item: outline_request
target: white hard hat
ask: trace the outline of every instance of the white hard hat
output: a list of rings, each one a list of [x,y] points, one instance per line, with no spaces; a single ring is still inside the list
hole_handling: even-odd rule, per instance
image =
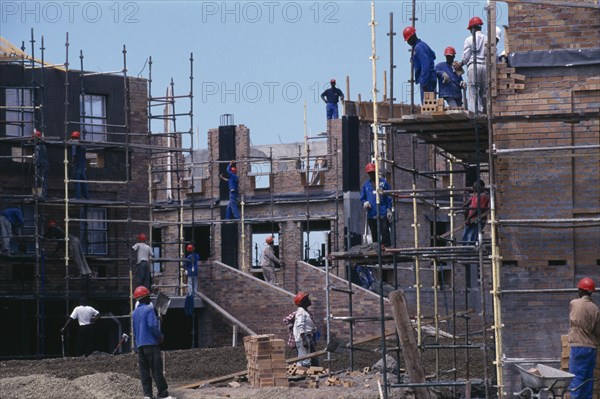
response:
[[[496,27],[496,38],[499,40],[503,39],[502,38],[502,31],[500,27]]]

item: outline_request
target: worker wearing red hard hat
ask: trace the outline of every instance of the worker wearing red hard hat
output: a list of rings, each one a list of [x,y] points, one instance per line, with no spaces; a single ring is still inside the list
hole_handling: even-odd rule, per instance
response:
[[[318,331],[311,316],[307,308],[312,304],[309,297],[309,294],[304,292],[298,292],[294,298],[294,303],[298,308],[295,313],[293,329],[293,335],[296,342],[296,348],[298,352],[298,357],[302,357],[315,351],[313,336]],[[318,364],[312,364],[310,358],[298,361],[297,365],[305,367],[315,366]]]
[[[87,178],[86,171],[87,166],[86,151],[85,147],[79,143],[81,136],[80,131],[73,131],[70,136],[71,140],[78,143],[72,145],[71,153],[72,175],[72,179],[76,180],[75,185],[75,199],[88,199],[88,187],[86,182]]]
[[[238,203],[239,177],[237,174],[237,169],[235,166],[235,161],[231,160],[226,170],[229,177],[224,177],[221,173],[220,178],[228,183],[229,193],[229,201],[226,209],[225,216],[226,219],[239,219],[240,217],[238,206],[237,201]]]
[[[377,212],[376,195],[376,180],[375,175],[376,169],[375,164],[371,163],[366,165],[365,170],[370,178],[362,185],[360,200],[364,208],[367,212],[367,221],[370,229],[373,242],[379,242],[386,247],[391,247],[390,224],[393,219],[393,209],[392,198],[386,194],[380,195],[379,212]],[[379,186],[381,190],[390,190],[391,186],[383,177],[379,177]],[[381,239],[380,241],[377,233],[378,229],[378,219],[380,224]]]
[[[265,246],[262,252],[260,265],[263,271],[263,276],[266,282],[270,284],[275,284],[276,280],[276,269],[283,266],[283,262],[279,258],[275,256],[274,249],[274,239],[271,235],[266,237],[265,242]]]
[[[427,44],[417,37],[416,30],[413,26],[408,26],[403,31],[404,40],[412,47],[412,52],[411,61],[413,66],[415,83],[419,84],[421,96],[421,101],[423,104],[424,96],[424,92],[436,92],[436,75],[434,69],[434,62],[436,58],[435,54]]]
[[[186,247],[186,251],[188,254],[186,258],[185,267],[185,273],[188,279],[188,296],[195,296],[196,292],[198,288],[198,274],[199,268],[200,254],[195,250],[195,246],[192,244],[188,244]]]
[[[41,187],[41,193],[37,194],[43,199],[45,199],[47,194],[47,180],[49,165],[46,146],[45,146],[42,132],[36,129],[35,128],[33,135],[33,140],[35,145],[34,152],[34,156],[36,171],[36,175],[38,187]]]
[[[83,247],[79,238],[69,232],[68,237],[68,248],[71,259],[73,259],[79,270],[81,277],[86,278],[92,277],[92,273],[85,257]],[[65,231],[57,225],[56,221],[50,219],[47,223],[45,237],[54,239],[63,240],[65,239],[66,235]],[[58,242],[54,251],[54,255],[60,249],[64,247],[64,242]]]
[[[164,377],[163,370],[163,364],[161,350],[159,345],[164,341],[164,336],[161,331],[159,322],[154,309],[151,305],[150,291],[145,286],[138,286],[134,291],[133,295],[134,299],[139,303],[132,314],[132,319],[133,331],[138,354],[138,361],[144,398],[154,398],[152,383],[153,378],[157,389],[157,398],[169,399],[173,399],[168,392],[168,385]]]
[[[568,336],[568,341],[570,345],[569,372],[575,375],[570,385],[572,399],[591,399],[593,392],[593,385],[594,371],[596,364],[596,355],[598,346],[600,346],[600,311],[590,297],[595,290],[595,283],[591,278],[586,277],[580,280],[577,285],[579,298],[571,301],[569,309],[569,318],[570,326]]]
[[[146,236],[143,232],[138,235],[138,242],[132,246],[132,250],[136,251],[137,258],[136,263],[135,284],[138,286],[142,286],[150,290],[151,288],[152,280],[150,266],[150,262],[153,256],[153,250],[146,242]]]
[[[439,97],[444,99],[449,107],[462,107],[463,104],[461,88],[466,88],[466,83],[463,81],[462,74],[457,73],[453,66],[456,53],[454,47],[449,46],[444,50],[444,54],[446,61],[437,64],[434,69],[438,79],[439,89]]]
[[[467,67],[468,91],[468,109],[472,112],[484,112],[486,105],[487,76],[486,57],[487,36],[482,33],[482,27],[484,23],[481,18],[475,16],[470,19],[467,28],[471,34],[465,39],[464,44],[462,60],[456,63],[456,69],[466,65]],[[477,102],[477,111],[475,108],[475,102]]]
[[[333,119],[338,119],[339,116],[338,111],[338,103],[340,99],[344,102],[344,94],[340,89],[336,87],[336,80],[331,78],[330,83],[330,87],[323,92],[320,97],[326,104],[326,116],[328,120]]]

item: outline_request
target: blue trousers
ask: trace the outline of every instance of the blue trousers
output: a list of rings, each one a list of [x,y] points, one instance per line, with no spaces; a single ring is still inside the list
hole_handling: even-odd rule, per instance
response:
[[[581,385],[585,380],[593,378],[593,373],[596,363],[596,349],[587,347],[576,347],[572,346],[570,351],[569,368],[569,372],[575,375],[569,387],[570,391]],[[593,387],[593,381],[589,381],[584,385],[570,394],[571,399],[592,399]]]
[[[327,103],[326,106],[326,111],[327,119],[338,119],[338,104],[336,103]]]
[[[226,209],[225,218],[228,219],[238,219],[241,217],[240,216],[237,203],[237,191],[232,191],[230,192],[229,201]]]
[[[424,92],[435,92],[437,84],[437,79],[434,79],[429,82],[420,84],[419,83],[421,99],[421,104],[423,104],[424,100]]]
[[[471,223],[465,227],[461,241],[464,243],[468,243],[475,244],[478,240],[478,227],[477,223]]]
[[[157,397],[160,398],[165,398],[169,396],[168,390],[168,386],[163,374],[163,365],[160,347],[157,345],[146,345],[138,348],[138,362],[140,371],[140,375],[144,396],[152,398],[152,380],[153,378],[158,392]]]
[[[86,182],[75,182],[75,198],[80,199],[83,197],[84,199],[88,199],[88,187]],[[73,180],[87,180],[86,169],[73,169]]]

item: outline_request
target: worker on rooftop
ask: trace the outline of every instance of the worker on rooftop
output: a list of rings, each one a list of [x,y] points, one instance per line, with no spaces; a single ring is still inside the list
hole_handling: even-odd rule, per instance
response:
[[[472,33],[465,39],[463,52],[462,61],[457,62],[455,68],[458,68],[467,65],[468,90],[468,109],[472,112],[485,112],[487,96],[486,97],[487,83],[486,50],[487,40],[487,36],[482,33],[483,20],[476,16],[470,19],[467,29]],[[475,108],[475,102],[477,102],[477,111]],[[477,64],[475,71],[475,59]]]
[[[228,219],[239,219],[240,217],[237,203],[238,199],[239,178],[237,174],[237,169],[235,166],[235,161],[232,160],[227,167],[227,171],[228,177],[226,178],[221,173],[220,177],[223,181],[227,181],[229,189],[229,201],[226,209],[225,218]]]
[[[568,336],[568,341],[570,345],[569,372],[575,375],[570,384],[571,399],[592,399],[593,392],[594,370],[596,366],[596,359],[597,349],[600,344],[600,311],[591,299],[591,295],[595,290],[595,284],[592,279],[585,277],[579,281],[577,285],[579,298],[571,301],[569,309],[569,320],[570,326]]]
[[[326,115],[328,120],[333,119],[338,119],[338,103],[340,99],[344,102],[344,94],[340,89],[336,87],[336,80],[331,78],[330,83],[331,87],[327,89],[321,94],[321,98],[326,104]]]
[[[462,107],[463,104],[461,88],[466,88],[466,84],[463,80],[462,75],[457,73],[453,67],[456,51],[453,47],[449,46],[443,51],[447,61],[436,64],[435,69],[434,67],[438,79],[439,87],[439,97],[444,99],[449,107],[453,108]]]
[[[366,165],[365,171],[370,178],[362,185],[360,200],[364,208],[367,212],[367,218],[373,242],[381,242],[382,246],[387,247],[391,247],[390,223],[393,219],[393,208],[392,199],[389,195],[385,194],[380,195],[379,211],[377,211],[376,196],[376,184],[375,173],[376,169],[375,164],[370,163]],[[379,188],[382,190],[390,190],[391,186],[383,177],[379,177]],[[378,220],[379,220],[381,235],[381,240],[378,239],[377,228]]]
[[[79,131],[73,131],[70,137],[73,143],[71,151],[72,157],[71,161],[72,163],[72,179],[77,180],[75,183],[75,199],[88,199],[88,187],[86,182],[87,178],[86,171],[87,165],[86,152],[86,148],[80,144],[81,135]]]
[[[436,88],[436,75],[434,69],[434,62],[436,58],[435,54],[427,44],[417,37],[416,30],[413,26],[408,26],[403,31],[404,40],[412,47],[411,61],[413,66],[415,83],[419,84],[422,104],[424,100],[424,92],[435,92]]]

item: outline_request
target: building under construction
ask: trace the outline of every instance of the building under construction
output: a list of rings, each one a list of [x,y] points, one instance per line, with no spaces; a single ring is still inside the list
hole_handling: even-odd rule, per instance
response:
[[[540,363],[561,367],[561,336],[568,332],[568,302],[575,297],[577,280],[585,276],[599,279],[600,253],[600,33],[597,24],[581,22],[600,20],[598,1],[510,1],[505,41],[507,63],[496,60],[495,42],[487,42],[488,93],[485,113],[394,103],[392,89],[388,98],[378,99],[374,80],[372,101],[349,100],[342,119],[328,121],[326,131],[297,143],[258,147],[250,145],[250,129],[224,114],[219,127],[209,130],[207,150],[193,151],[193,55],[190,59],[189,88],[179,95],[172,84],[165,97],[153,95],[152,68],[147,79],[127,77],[125,48],[121,70],[104,74],[86,72],[84,53],[70,56],[67,38],[65,64],[50,65],[43,60],[44,43],[30,37],[28,47],[18,48],[3,40],[0,70],[0,160],[3,170],[0,188],[2,208],[19,207],[26,221],[13,238],[14,252],[1,257],[1,314],[7,321],[1,353],[8,357],[56,356],[60,351],[59,329],[79,296],[86,295],[102,312],[114,315],[102,321],[106,348],[113,347],[129,326],[135,257],[131,249],[139,232],[147,235],[154,250],[153,288],[174,298],[164,325],[167,349],[237,344],[240,336],[269,333],[285,338],[288,330],[281,320],[293,310],[292,299],[297,291],[310,291],[316,318],[328,334],[352,341],[395,333],[388,291],[402,289],[416,331],[417,347],[423,351],[467,351],[467,357],[484,359],[482,375],[458,375],[456,370],[436,370],[434,378],[419,384],[401,384],[383,377],[387,388],[445,386],[462,392],[466,386],[480,386],[483,397],[508,397],[522,385],[515,364]],[[393,196],[392,248],[362,245],[366,221],[359,195],[369,161],[393,188],[377,194]],[[489,186],[490,208],[476,213],[487,225],[475,244],[461,242],[464,192],[481,179]],[[193,317],[186,316],[183,308],[185,247],[192,242],[203,259]],[[46,238],[46,227],[51,219],[82,241],[93,278],[80,278],[65,241]],[[278,256],[284,263],[273,286],[264,281],[257,261],[266,236],[274,236]],[[220,177],[234,159],[240,178],[240,219],[225,219],[229,191]],[[45,196],[32,134],[35,129],[42,131],[50,165]],[[73,146],[87,147],[87,181],[74,181],[69,165]],[[356,266],[370,268],[379,281],[370,290],[357,285]],[[73,186],[85,182],[89,187],[88,199],[74,198]],[[402,353],[381,339],[382,350],[402,357]],[[487,21],[495,21],[494,2],[489,3]],[[69,135],[80,130],[83,140],[74,144]],[[376,49],[373,44],[373,72],[376,77]],[[79,65],[73,69],[68,60],[78,57]],[[496,26],[487,26],[489,38]]]

